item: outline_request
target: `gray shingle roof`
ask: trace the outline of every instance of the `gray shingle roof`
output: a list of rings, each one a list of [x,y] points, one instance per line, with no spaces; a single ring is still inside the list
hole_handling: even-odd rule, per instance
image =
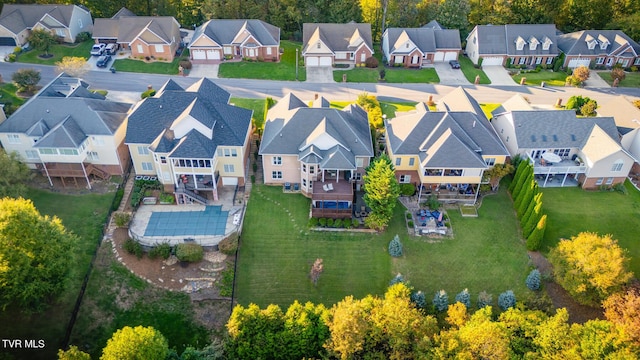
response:
[[[439,22],[435,21],[437,20],[433,20],[428,23],[422,26],[424,28],[432,28],[438,30],[443,30],[447,28],[442,27],[442,26]]]
[[[310,39],[318,28],[321,40],[333,51],[345,51],[354,50],[350,48],[350,40],[355,31],[359,31],[360,35],[366,46],[373,50],[371,31],[371,25],[368,23],[355,23],[351,22],[346,24],[330,23],[307,23],[303,24],[303,48],[302,52],[305,53]]]
[[[69,26],[72,14],[76,6],[74,5],[49,5],[27,4],[4,4],[0,17],[0,24],[16,34],[37,24],[44,15],[48,14],[54,18],[65,26]]]
[[[151,144],[151,148],[159,152],[167,152],[173,157],[213,158],[218,146],[243,146],[251,121],[252,111],[227,104],[230,94],[207,79],[203,78],[185,90],[177,90],[174,85],[167,84],[153,97],[145,99],[129,117],[125,143],[130,144]],[[192,129],[180,139],[173,139],[173,134],[167,130],[179,119],[185,115],[189,115],[213,132],[211,139]]]
[[[480,25],[476,26],[478,41],[479,55],[508,55],[512,56],[519,55],[558,55],[558,46],[556,36],[556,29],[554,24],[509,24],[507,25]],[[527,42],[522,51],[516,49],[516,40],[520,37]],[[530,50],[528,43],[532,38],[537,39],[540,43],[535,50]],[[548,50],[542,50],[542,44],[545,38],[549,38],[552,42]]]
[[[461,49],[461,44],[458,30],[440,30],[422,27],[423,28],[388,28],[386,31],[388,38],[390,50],[391,53],[408,53],[414,49],[407,49],[403,51],[405,49],[395,49],[394,46],[400,36],[405,32],[409,38],[418,48],[423,53],[434,52],[441,49]]]
[[[123,122],[132,105],[125,103],[113,102],[105,99],[101,96],[96,97],[85,88],[87,84],[63,73],[46,86],[0,125],[0,132],[7,133],[22,133],[32,136],[42,136],[42,140],[47,139],[47,146],[58,147],[64,147],[78,140],[80,136],[101,135],[113,135],[116,130]],[[66,141],[64,135],[60,135],[65,131],[71,135]],[[83,88],[79,92],[78,88]]]
[[[115,19],[113,18],[103,18],[95,19],[92,37],[95,39],[108,38],[116,38],[118,43],[129,43],[136,39],[145,29],[150,30],[162,40],[167,43],[171,43],[175,37],[175,41],[180,41],[180,37],[179,24],[175,18],[170,16],[121,16]],[[161,43],[157,41],[152,41],[145,38],[145,42]]]
[[[322,160],[320,163],[320,167],[324,169],[356,169],[355,159],[353,155],[350,151],[346,149],[339,145],[333,147],[324,151],[324,155]]]
[[[34,144],[34,148],[78,148],[87,137],[87,135],[83,130],[70,115],[66,119],[59,123]]]
[[[558,36],[558,46],[561,51],[568,55],[606,55],[614,52],[624,46],[628,43],[633,48],[636,53],[640,55],[640,45],[620,30],[584,30]],[[593,49],[589,49],[586,40],[589,38],[598,42]],[[605,49],[601,49],[599,44],[606,39],[610,43]]]
[[[550,148],[581,148],[588,139],[589,134],[596,124],[601,128],[615,141],[619,144],[618,134],[614,119],[610,117],[599,117],[577,118],[574,110],[536,110],[532,111],[514,111],[510,113],[513,118],[518,147],[522,149],[539,148],[543,147]]]
[[[329,161],[328,157],[335,157],[335,161],[343,156],[351,164],[355,164],[355,156],[373,157],[373,147],[366,112],[357,106],[349,106],[341,110],[326,108],[309,108],[300,100],[290,93],[274,106],[268,113],[259,154],[270,154],[296,155],[301,159],[311,155],[313,160]],[[342,148],[337,152],[325,152],[337,146]],[[293,108],[289,107],[294,103],[301,106]]]
[[[192,37],[192,42],[204,34],[220,45],[230,45],[236,37],[241,31],[246,30],[259,42],[264,46],[273,45],[278,45],[280,40],[280,29],[261,20],[253,19],[213,19],[206,22],[196,29]]]
[[[137,15],[125,7],[123,7],[115,13],[112,17],[112,19],[116,19],[123,16],[135,16]]]

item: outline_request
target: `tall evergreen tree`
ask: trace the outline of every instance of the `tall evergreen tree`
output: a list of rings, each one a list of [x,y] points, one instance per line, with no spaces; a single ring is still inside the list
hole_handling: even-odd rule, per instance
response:
[[[532,203],[536,195],[539,191],[537,182],[534,180],[532,180],[529,187],[527,187],[527,192],[521,197],[522,199],[517,209],[517,215],[519,220],[521,220],[530,204]]]
[[[384,154],[373,160],[371,164],[367,167],[366,174],[364,178],[364,200],[367,205],[372,211],[365,221],[366,225],[372,229],[383,230],[388,224],[393,215],[393,211],[397,203],[397,199],[400,194],[400,187],[395,176],[394,168],[388,156]]]
[[[542,216],[542,203],[540,200],[534,207],[534,209],[531,215],[527,221],[526,227],[523,230],[523,237],[528,238],[538,223],[540,219]]]
[[[527,239],[526,245],[528,250],[532,251],[536,251],[540,249],[546,228],[547,215],[546,214],[541,217],[536,226],[532,232]]]
[[[512,193],[515,187],[518,183],[520,179],[523,175],[525,167],[526,167],[526,163],[525,161],[521,161],[518,165],[512,181],[510,185],[508,190]]]

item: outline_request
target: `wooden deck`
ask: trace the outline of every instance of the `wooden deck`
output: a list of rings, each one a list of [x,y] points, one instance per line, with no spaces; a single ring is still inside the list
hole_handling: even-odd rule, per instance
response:
[[[312,207],[312,216],[315,217],[338,218],[352,218],[354,197],[353,184],[350,182],[345,180],[337,182],[335,180],[325,181],[326,182],[317,181],[313,182]],[[346,208],[339,208],[339,203],[349,202],[349,206]],[[333,190],[325,191],[324,185],[327,185],[331,184]],[[323,208],[323,204],[332,204],[327,208]]]

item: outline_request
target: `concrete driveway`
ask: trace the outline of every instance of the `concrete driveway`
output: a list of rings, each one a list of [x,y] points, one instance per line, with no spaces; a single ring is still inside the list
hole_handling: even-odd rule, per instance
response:
[[[590,71],[589,76],[589,77],[584,83],[584,87],[599,88],[610,88],[610,85],[600,77],[598,73],[594,71]]]
[[[482,69],[491,81],[491,85],[516,85],[516,84],[506,69],[502,66],[482,66]]]
[[[434,62],[434,67],[440,79],[440,84],[445,85],[470,85],[470,82],[466,78],[461,70],[462,69],[452,69],[448,62]]]
[[[329,66],[318,66],[316,67],[306,67],[306,82],[315,83],[334,83],[333,76],[333,68]]]
[[[192,68],[187,76],[192,77],[201,78],[203,77],[217,79],[218,77],[219,64],[192,64]]]

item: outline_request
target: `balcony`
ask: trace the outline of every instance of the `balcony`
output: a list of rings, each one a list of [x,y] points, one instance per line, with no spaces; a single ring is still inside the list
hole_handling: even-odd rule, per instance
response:
[[[354,198],[353,184],[348,181],[324,181],[313,181],[312,208],[312,217],[351,218]]]
[[[536,159],[534,162],[534,175],[541,175],[572,174],[576,174],[585,173],[587,168],[585,165],[573,160],[563,160],[557,163],[541,162],[541,159]]]

